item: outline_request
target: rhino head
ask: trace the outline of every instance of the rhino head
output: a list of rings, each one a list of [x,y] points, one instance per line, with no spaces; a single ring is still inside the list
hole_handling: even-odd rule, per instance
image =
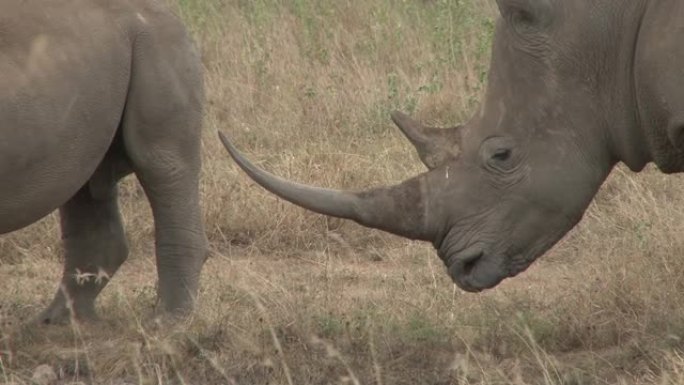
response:
[[[497,0],[501,17],[497,20],[485,98],[476,114],[465,124],[450,128],[427,127],[399,112],[392,113],[393,120],[415,147],[427,171],[398,185],[359,192],[342,191],[312,187],[288,181],[261,170],[249,161],[221,134],[224,145],[241,168],[256,182],[273,193],[297,205],[322,214],[351,219],[365,226],[380,229],[408,238],[432,242],[454,282],[464,290],[474,292],[493,287],[506,278],[517,275],[552,246],[577,223],[614,165],[621,160],[636,171],[648,161],[637,145],[642,139],[636,131],[630,52],[634,50],[637,21],[631,29],[630,17],[638,18],[638,12],[630,12],[631,5],[616,1],[611,2],[544,0]],[[611,22],[611,14],[624,19]]]

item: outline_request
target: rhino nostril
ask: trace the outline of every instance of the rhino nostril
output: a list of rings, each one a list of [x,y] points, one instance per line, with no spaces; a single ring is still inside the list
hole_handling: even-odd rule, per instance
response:
[[[463,274],[465,275],[469,275],[472,271],[477,263],[479,259],[481,259],[483,255],[483,252],[478,252],[472,254],[461,260]]]

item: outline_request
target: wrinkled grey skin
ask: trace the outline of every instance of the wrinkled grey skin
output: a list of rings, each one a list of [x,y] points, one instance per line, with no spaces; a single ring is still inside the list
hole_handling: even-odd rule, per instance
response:
[[[128,252],[117,201],[117,181],[131,173],[136,173],[150,202],[154,216],[160,300],[164,310],[174,313],[185,313],[192,309],[201,268],[206,256],[206,244],[199,204],[200,132],[203,92],[200,59],[181,22],[161,4],[153,0],[0,0],[0,210],[0,234],[27,226],[59,208],[65,252],[63,278],[52,303],[39,318],[46,323],[66,321],[72,315],[79,319],[95,319],[94,300],[126,258]]]
[[[254,167],[223,137],[224,143],[237,162],[255,181],[287,200],[320,213],[353,219],[361,224],[433,243],[454,281],[466,291],[481,291],[521,272],[569,231],[581,218],[590,201],[615,164],[622,161],[635,172],[653,160],[664,173],[684,171],[684,47],[680,40],[684,33],[684,3],[676,0],[497,0],[500,14],[494,37],[487,92],[478,112],[463,126],[442,130],[422,126],[401,113],[393,113],[393,119],[412,142],[429,171],[396,186],[359,193],[314,188],[288,182]]]

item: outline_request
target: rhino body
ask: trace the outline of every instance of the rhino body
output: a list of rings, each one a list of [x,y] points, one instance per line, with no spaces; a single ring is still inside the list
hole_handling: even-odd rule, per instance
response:
[[[684,172],[684,46],[679,39],[684,35],[684,2],[673,0],[497,0],[500,16],[496,22],[486,94],[474,116],[464,124],[446,129],[427,127],[397,111],[391,117],[416,148],[428,171],[398,185],[358,193],[311,187],[284,180],[255,167],[222,135],[223,144],[249,176],[267,189],[285,199],[316,212],[346,218],[405,237],[432,242],[456,284],[466,291],[479,291],[496,286],[503,279],[517,275],[551,247],[578,222],[604,180],[618,162],[624,162],[632,171],[639,171],[652,161],[665,173]]]
[[[95,317],[94,301],[109,279],[127,258],[128,250],[117,202],[117,181],[131,173],[136,174],[150,202],[154,217],[160,300],[166,311],[184,313],[192,308],[201,268],[206,256],[206,244],[199,204],[200,139],[203,92],[201,65],[198,54],[180,21],[164,6],[153,0],[0,0],[0,221],[0,233],[7,233],[27,226],[59,208],[65,253],[63,278],[52,303],[39,319],[47,323],[62,321],[70,316],[86,319]]]

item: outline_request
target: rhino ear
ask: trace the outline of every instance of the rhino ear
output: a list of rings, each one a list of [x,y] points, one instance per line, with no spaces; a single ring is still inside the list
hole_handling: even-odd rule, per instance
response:
[[[551,20],[552,8],[550,0],[496,0],[498,7],[503,18],[513,25],[514,28],[527,29],[536,29],[547,26]]]
[[[449,160],[454,159],[460,154],[461,130],[461,126],[446,128],[438,128],[425,126],[399,111],[393,111],[391,115],[392,120],[415,147],[420,159],[429,169],[433,169],[443,164]]]

